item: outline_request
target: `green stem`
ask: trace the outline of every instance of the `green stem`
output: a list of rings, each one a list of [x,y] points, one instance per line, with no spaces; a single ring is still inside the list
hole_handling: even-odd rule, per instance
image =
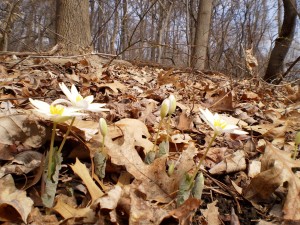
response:
[[[155,148],[157,143],[159,132],[161,128],[163,121],[163,119],[161,119],[159,123],[158,129],[156,135],[155,141],[153,146],[152,151],[155,151]]]
[[[48,167],[47,176],[49,180],[51,179],[51,175],[52,175],[51,171],[53,159],[54,151],[54,141],[56,132],[56,128],[57,124],[56,122],[53,122],[53,126],[51,138],[50,148],[48,158]]]
[[[167,125],[167,140],[168,142],[170,137],[171,139],[170,132],[170,127],[171,119],[171,115],[168,116]]]
[[[212,144],[216,138],[217,134],[218,136],[217,132],[214,132],[214,134],[210,142],[209,141],[209,145],[208,145],[204,154],[201,158],[196,168],[196,169],[193,174],[191,178],[193,179],[191,179],[193,182],[196,177],[198,172],[199,171],[202,164],[204,160],[205,159],[208,152],[212,145]],[[193,183],[194,182],[190,183],[193,184]]]
[[[103,136],[101,150],[101,152],[106,155],[105,151],[104,153],[105,140],[105,136]]]
[[[292,157],[295,161],[296,159],[296,158],[298,154],[298,148],[297,150],[298,147],[295,143],[295,147],[294,152]]]
[[[60,146],[58,150],[58,154],[59,153],[61,152],[63,147],[70,132],[72,127],[75,120],[75,117],[73,117],[71,122],[70,125],[69,125],[67,130],[62,141]]]

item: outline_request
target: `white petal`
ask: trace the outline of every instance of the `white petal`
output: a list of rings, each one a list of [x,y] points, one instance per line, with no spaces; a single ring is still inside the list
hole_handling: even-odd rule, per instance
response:
[[[200,115],[200,116],[204,121],[205,122],[213,129],[215,130],[214,123],[214,117],[212,113],[207,109],[206,110],[200,109],[201,114]]]
[[[109,111],[109,109],[103,108],[101,107],[103,107],[107,104],[95,103],[93,103],[89,105],[87,110],[94,112]]]
[[[50,110],[50,105],[48,103],[38,100],[34,100],[30,98],[29,99],[29,100],[33,106],[40,110],[40,111],[45,112],[49,112]]]
[[[81,96],[74,84],[72,84],[71,89],[71,93],[74,99],[75,98],[79,95]]]
[[[64,83],[60,83],[59,85],[62,91],[66,96],[72,103],[74,102],[74,98],[76,98],[72,96],[72,94]]]
[[[73,104],[69,101],[65,99],[58,99],[52,102],[53,105],[64,103],[65,103],[69,105],[71,105]]]
[[[244,135],[248,134],[248,132],[240,130],[234,130],[232,133],[240,135]]]
[[[88,102],[90,104],[93,102],[94,98],[94,97],[95,96],[91,95],[84,98],[84,100]]]

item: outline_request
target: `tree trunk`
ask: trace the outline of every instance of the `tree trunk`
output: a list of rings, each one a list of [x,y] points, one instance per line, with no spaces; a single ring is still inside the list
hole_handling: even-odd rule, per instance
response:
[[[120,43],[121,45],[122,59],[125,59],[126,57],[126,52],[122,52],[128,47],[127,39],[128,25],[128,18],[127,11],[128,7],[127,0],[123,0],[122,5],[122,9],[123,15],[121,23],[121,35],[120,39],[121,43]]]
[[[61,54],[68,55],[83,54],[91,51],[91,45],[90,47],[91,40],[91,36],[89,16],[89,0],[57,0],[56,22],[57,22],[56,28],[57,30],[57,43],[62,46]]]
[[[213,4],[213,0],[200,0],[198,7],[196,30],[194,41],[194,45],[192,57],[192,67],[199,70],[203,70],[205,67],[207,55],[207,50],[209,42],[209,35],[211,19],[212,8]]]
[[[275,45],[271,53],[265,75],[264,80],[270,83],[279,84],[282,79],[283,70],[284,66],[284,60],[288,52],[290,46],[294,37],[296,22],[297,15],[296,4],[296,0],[283,0],[284,12],[284,17],[283,22],[279,36],[275,41]]]

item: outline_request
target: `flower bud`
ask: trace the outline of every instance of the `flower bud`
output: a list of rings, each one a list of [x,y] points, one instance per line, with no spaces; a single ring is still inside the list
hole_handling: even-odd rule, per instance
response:
[[[169,111],[170,104],[170,100],[169,99],[165,99],[162,104],[161,106],[160,115],[162,119],[165,118]]]
[[[104,118],[100,118],[99,121],[99,125],[100,131],[102,135],[102,136],[106,136],[108,130],[106,120]]]
[[[173,94],[171,94],[168,99],[169,99],[170,103],[169,111],[168,114],[171,115],[175,112],[176,108],[176,100]]]

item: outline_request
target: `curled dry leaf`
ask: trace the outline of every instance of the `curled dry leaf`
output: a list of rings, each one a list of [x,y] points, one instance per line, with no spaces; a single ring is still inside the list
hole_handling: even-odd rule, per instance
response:
[[[40,166],[41,161],[43,156],[41,153],[34,151],[24,151],[15,156],[14,160],[10,163],[1,167],[0,170],[0,178],[7,174],[12,173],[20,175],[21,174],[26,174]]]
[[[288,183],[288,192],[284,204],[283,209],[284,215],[284,219],[300,221],[300,181],[298,177],[293,173],[292,168],[300,168],[300,160],[292,160],[290,153],[285,152],[278,149],[274,147],[271,143],[267,143],[266,147],[265,152],[261,160],[262,166],[261,168],[262,172],[252,179],[248,187],[244,190],[243,194],[245,198],[246,198],[254,203],[261,201],[268,201],[271,197],[275,190],[286,182]]]
[[[0,179],[0,185],[1,189],[0,196],[0,221],[18,222],[23,221],[26,225],[27,221],[27,218],[32,209],[33,203],[31,199],[26,196],[26,192],[21,190],[18,190],[15,186],[15,184],[12,176],[11,175],[7,175]]]
[[[244,170],[246,169],[246,165],[245,154],[243,150],[240,150],[233,153],[233,154],[227,157],[219,163],[217,164],[208,171],[212,174],[219,174],[235,172]]]

